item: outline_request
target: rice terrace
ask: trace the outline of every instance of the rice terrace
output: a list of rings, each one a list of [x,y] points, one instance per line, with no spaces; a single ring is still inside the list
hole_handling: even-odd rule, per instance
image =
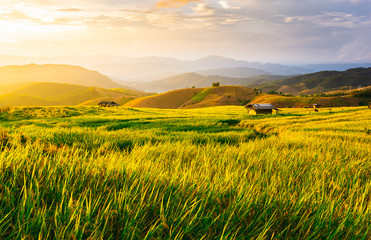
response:
[[[287,0],[283,1],[221,0],[2,0],[0,6],[0,240],[344,240],[370,240],[371,235],[371,0]]]
[[[371,237],[370,207],[371,186],[370,182],[371,166],[371,110],[366,107],[354,107],[323,109],[317,113],[303,109],[284,109],[277,115],[248,115],[245,108],[240,106],[226,106],[195,109],[105,108],[84,106],[70,107],[16,107],[4,110],[0,115],[1,176],[0,187],[0,234],[3,239],[355,239],[367,239]]]

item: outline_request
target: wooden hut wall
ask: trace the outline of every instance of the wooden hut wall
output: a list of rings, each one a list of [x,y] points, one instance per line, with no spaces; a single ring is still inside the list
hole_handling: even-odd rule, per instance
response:
[[[272,114],[272,109],[256,109],[256,114]]]

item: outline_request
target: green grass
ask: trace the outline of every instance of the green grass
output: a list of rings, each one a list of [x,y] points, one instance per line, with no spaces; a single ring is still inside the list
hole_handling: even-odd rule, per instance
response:
[[[196,102],[200,102],[208,95],[211,90],[211,88],[207,88],[205,89],[193,97],[191,99]]]
[[[80,107],[35,107],[31,108],[15,108],[0,114],[0,233],[1,239],[279,239],[370,239],[371,153],[371,111],[365,107],[321,109],[319,113],[304,109],[283,109],[280,116],[268,115],[248,116],[244,107],[220,107],[186,110]]]

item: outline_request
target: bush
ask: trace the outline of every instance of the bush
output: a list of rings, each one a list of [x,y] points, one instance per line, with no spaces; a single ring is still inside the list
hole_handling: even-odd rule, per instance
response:
[[[350,94],[354,97],[371,97],[371,88],[367,88],[362,90],[356,91],[354,91]]]
[[[212,87],[219,87],[220,86],[220,82],[214,82],[213,84],[212,82]]]
[[[250,100],[241,100],[243,101],[239,100],[240,101],[242,106],[245,106],[248,102],[249,104]]]

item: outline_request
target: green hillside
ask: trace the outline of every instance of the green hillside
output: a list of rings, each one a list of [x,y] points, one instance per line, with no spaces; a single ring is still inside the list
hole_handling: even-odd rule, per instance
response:
[[[293,107],[297,108],[308,107],[312,107],[313,104],[319,104],[323,107],[333,107],[356,106],[364,106],[371,102],[371,96],[359,96],[355,95],[339,96],[329,96],[325,97],[317,96],[288,96],[276,95],[264,94],[257,97],[252,100],[251,103],[270,103],[279,108]]]
[[[101,101],[115,101],[120,104],[124,104],[130,100],[147,95],[143,92],[135,91],[134,90],[116,89],[113,90],[96,87],[89,87],[76,85],[57,83],[48,83],[35,83],[23,84],[19,86],[13,85],[15,90],[11,92],[7,91],[8,93],[0,95],[0,106],[38,106],[61,105],[76,105],[80,104],[87,105],[94,105]]]
[[[88,70],[82,67],[69,65],[64,65],[50,64],[42,65],[31,64],[27,65],[16,65],[10,66],[0,67],[0,85],[11,84],[15,84],[29,82],[45,82],[66,83],[87,86],[94,86],[106,88],[118,88],[122,86],[112,81],[112,80],[96,71]]]
[[[327,111],[314,112],[307,109],[282,109],[278,115],[248,115],[244,106],[226,106],[195,109],[171,109],[103,108],[88,106],[70,107],[13,107],[0,113],[0,239],[9,240],[53,239],[73,240],[82,239],[101,240],[116,239],[129,240],[336,240],[371,239],[370,203],[371,189],[371,110],[366,107],[347,108],[333,108],[331,112]]]
[[[274,90],[285,93],[298,94],[308,94],[319,93],[333,90],[354,88],[366,87],[371,85],[371,68],[356,68],[345,71],[325,71],[302,75],[289,78],[269,83],[262,88],[266,91]],[[257,84],[257,86],[262,86],[262,82],[261,84]]]
[[[221,87],[198,88],[190,88],[174,90],[164,93],[142,98],[135,99],[124,106],[131,107],[139,107],[162,108],[166,109],[187,108],[195,108],[230,105],[242,105],[253,99],[256,94],[252,89],[238,86],[219,86]]]

